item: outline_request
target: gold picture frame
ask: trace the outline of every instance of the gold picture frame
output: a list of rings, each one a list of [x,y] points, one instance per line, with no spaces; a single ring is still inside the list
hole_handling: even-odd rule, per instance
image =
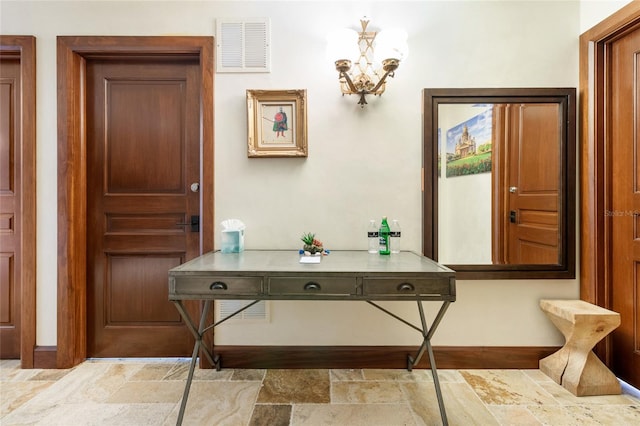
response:
[[[248,121],[248,157],[307,157],[307,126],[306,103],[306,89],[298,90],[246,90]]]

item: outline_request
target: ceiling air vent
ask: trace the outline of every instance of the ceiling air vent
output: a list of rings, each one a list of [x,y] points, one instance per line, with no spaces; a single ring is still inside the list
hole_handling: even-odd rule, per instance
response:
[[[217,59],[217,65],[216,69],[218,73],[227,73],[270,72],[270,26],[268,18],[252,18],[250,19],[218,19],[216,27]]]

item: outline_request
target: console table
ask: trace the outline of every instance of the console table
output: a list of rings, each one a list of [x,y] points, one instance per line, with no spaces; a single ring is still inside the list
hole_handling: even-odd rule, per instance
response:
[[[169,271],[169,298],[175,305],[195,340],[189,371],[181,403],[177,424],[181,426],[199,351],[217,368],[221,369],[221,358],[203,344],[203,335],[207,332],[261,300],[329,300],[364,301],[421,333],[422,343],[415,356],[408,355],[407,367],[410,372],[426,351],[428,355],[443,425],[448,424],[431,344],[431,340],[449,305],[456,300],[455,281],[455,272],[423,256],[410,252],[404,252],[383,256],[362,251],[332,251],[318,263],[301,263],[298,251],[249,250],[238,253],[213,252],[202,255]],[[385,300],[417,302],[421,325],[416,326],[376,303]],[[211,324],[206,324],[213,301],[222,299],[247,300],[251,302],[234,313]],[[186,300],[204,301],[199,320],[191,317],[182,303]],[[423,305],[425,301],[440,302],[439,309],[431,325],[427,324]]]

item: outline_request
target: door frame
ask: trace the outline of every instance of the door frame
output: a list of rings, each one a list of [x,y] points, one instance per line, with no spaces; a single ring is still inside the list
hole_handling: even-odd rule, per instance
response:
[[[200,234],[200,253],[213,250],[214,199],[213,194],[214,185],[213,72],[214,61],[213,57],[214,37],[197,36],[57,36],[58,124],[58,272],[57,295],[57,345],[56,364],[58,368],[69,368],[86,360],[87,321],[86,302],[87,281],[86,236],[87,232],[86,213],[86,93],[85,89],[86,60],[99,57],[105,58],[158,56],[163,57],[177,56],[198,58],[201,79],[200,142],[201,151],[200,168],[201,181],[200,202],[201,227]]]
[[[21,368],[34,368],[34,356],[36,341],[36,238],[37,233],[36,210],[36,40],[34,36],[24,35],[17,36],[7,35],[0,35],[0,54],[19,57],[20,63],[20,71],[21,85],[20,89],[21,129],[19,145],[20,152],[21,184],[20,202],[21,212],[21,237],[20,260],[21,264],[20,289],[21,295],[20,324],[20,350]]]
[[[610,245],[610,224],[607,220],[605,213],[611,205],[610,182],[610,169],[606,162],[610,151],[610,142],[607,131],[608,121],[608,106],[606,102],[608,85],[606,64],[612,41],[618,36],[640,25],[640,2],[633,1],[584,33],[580,37],[580,148],[581,156],[580,181],[581,195],[580,208],[581,214],[580,299],[610,309],[612,303],[609,261]],[[609,365],[612,355],[611,336],[596,346],[596,353]]]

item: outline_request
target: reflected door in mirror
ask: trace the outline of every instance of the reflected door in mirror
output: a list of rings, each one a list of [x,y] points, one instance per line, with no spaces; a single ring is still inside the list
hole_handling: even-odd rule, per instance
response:
[[[553,103],[497,104],[493,106],[493,117],[494,165],[492,173],[493,188],[492,235],[493,264],[559,264],[561,240],[558,225],[558,215],[561,179],[560,173],[561,117],[559,105]]]

